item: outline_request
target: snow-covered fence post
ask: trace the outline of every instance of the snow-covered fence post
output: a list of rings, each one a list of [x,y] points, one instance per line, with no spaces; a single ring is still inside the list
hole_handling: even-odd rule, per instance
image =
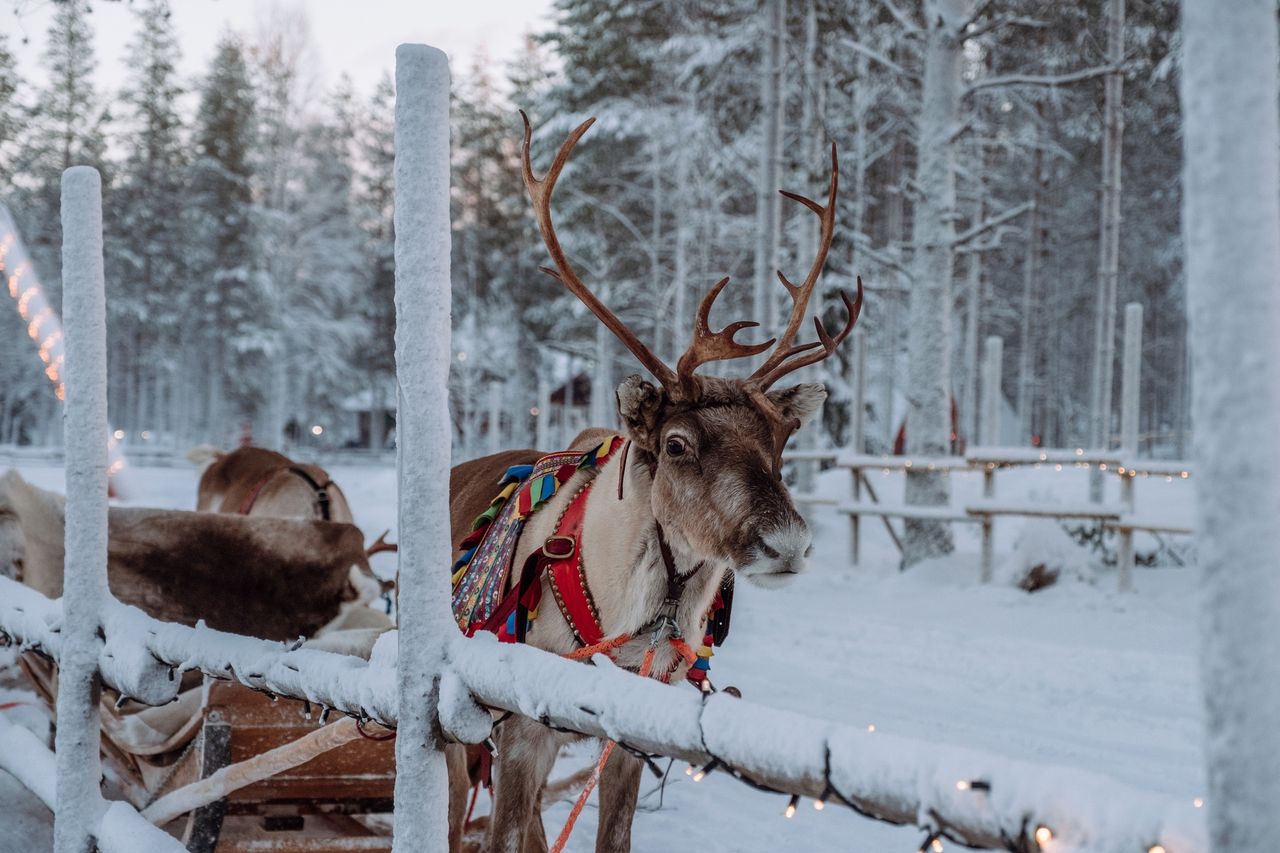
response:
[[[1273,850],[1280,835],[1280,773],[1276,773],[1276,745],[1280,721],[1280,572],[1280,484],[1274,473],[1280,464],[1280,303],[1280,194],[1280,118],[1277,113],[1278,33],[1273,0],[1241,0],[1227,9],[1213,0],[1186,0],[1182,5],[1182,99],[1184,122],[1184,224],[1191,337],[1200,567],[1203,571],[1201,669],[1206,701],[1209,832],[1214,853]]]
[[[865,451],[865,418],[866,368],[868,343],[865,330],[856,328],[853,334],[853,374],[851,399],[849,448],[852,453],[861,456]],[[856,513],[849,515],[850,525],[850,538],[851,562],[855,565],[859,563],[860,541],[860,516]],[[861,493],[862,468],[854,466],[850,470],[852,481],[852,497],[855,504],[860,503]]]
[[[451,434],[447,394],[451,347],[450,322],[449,102],[450,78],[446,54],[425,45],[403,44],[396,51],[395,184],[395,288],[398,401],[397,432],[399,567],[398,721],[396,755],[394,850],[398,853],[422,853],[447,850],[448,775],[437,720],[440,675],[447,639],[457,630],[451,615],[445,571],[450,559],[448,495]]]
[[[1001,432],[1000,428],[1002,391],[1003,339],[996,336],[986,338],[983,372],[981,429],[983,446],[992,447],[999,445]],[[994,556],[994,517],[987,513],[982,518],[980,576],[981,582],[986,583],[992,579]],[[995,465],[988,462],[983,471],[984,485],[983,498],[995,498]]]
[[[991,336],[985,340],[982,397],[981,444],[988,447],[998,446],[1000,442],[1000,429],[1003,346],[1002,338]]]
[[[66,336],[64,437],[66,460],[65,563],[61,652],[58,677],[56,752],[56,808],[54,818],[54,846],[56,853],[87,853],[95,847],[94,833],[107,807],[100,794],[99,661],[103,604],[108,596],[107,571],[108,453],[105,298],[100,175],[94,168],[79,166],[64,171],[62,182],[63,271]]]
[[[1140,400],[1140,379],[1143,326],[1143,308],[1141,303],[1128,303],[1125,308],[1122,373],[1121,450],[1123,458],[1134,458],[1139,451],[1138,443]]]
[[[1129,303],[1125,309],[1122,380],[1121,457],[1132,465],[1138,454],[1138,435],[1143,307],[1138,303]],[[1122,592],[1131,590],[1134,559],[1133,527],[1120,527],[1118,533],[1118,569],[1119,587]],[[1128,513],[1133,513],[1136,471],[1122,467],[1120,471],[1121,481],[1120,489],[1121,501]]]

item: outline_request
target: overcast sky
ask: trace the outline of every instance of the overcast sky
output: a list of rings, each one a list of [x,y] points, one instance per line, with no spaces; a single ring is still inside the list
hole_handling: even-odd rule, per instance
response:
[[[368,93],[384,71],[393,69],[395,47],[402,42],[425,42],[448,52],[456,75],[469,69],[475,56],[488,55],[498,69],[515,54],[527,34],[543,29],[549,20],[551,0],[172,0],[173,20],[183,54],[181,68],[184,78],[191,79],[206,69],[220,35],[229,28],[251,36],[270,8],[301,11],[309,18],[318,73],[325,84],[332,84],[343,71],[351,76],[359,92]],[[98,85],[108,92],[119,88],[126,79],[126,50],[137,28],[136,14],[128,1],[92,0]],[[0,0],[0,25],[9,35],[25,81],[44,83],[40,59],[55,4],[52,0]]]

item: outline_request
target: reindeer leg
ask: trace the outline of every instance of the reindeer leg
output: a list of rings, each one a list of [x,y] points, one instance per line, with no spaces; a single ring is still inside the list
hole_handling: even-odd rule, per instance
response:
[[[520,716],[514,716],[503,724],[499,733],[498,754],[494,764],[494,808],[485,847],[486,853],[525,853],[530,821],[542,819],[538,810],[539,794],[554,763],[558,748],[554,734],[536,722]]]
[[[448,777],[449,804],[448,809],[448,837],[450,853],[460,853],[470,786],[470,781],[467,764],[466,747],[460,744],[448,744],[445,749]]]
[[[596,843],[596,853],[628,853],[631,847],[631,828],[636,808],[643,764],[640,760],[620,749],[614,749],[602,773],[599,785],[599,816]]]

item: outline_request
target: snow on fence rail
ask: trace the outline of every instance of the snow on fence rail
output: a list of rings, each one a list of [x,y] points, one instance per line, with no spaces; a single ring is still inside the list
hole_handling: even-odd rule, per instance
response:
[[[454,739],[475,742],[489,736],[489,721],[471,713],[473,700],[493,709],[518,712],[551,726],[615,740],[642,756],[672,756],[710,772],[724,772],[764,790],[849,806],[865,816],[891,823],[913,825],[970,847],[1036,850],[1036,833],[1043,827],[1064,844],[1092,850],[1143,853],[1158,843],[1171,853],[1207,851],[1201,812],[1194,803],[1152,795],[1087,771],[1015,761],[960,748],[946,747],[772,709],[723,693],[703,697],[688,689],[638,678],[600,657],[591,668],[522,646],[502,645],[484,635],[470,640],[458,634],[448,641],[440,674],[440,728]],[[299,700],[393,727],[398,721],[393,653],[375,654],[375,661],[157,621],[126,605],[113,601],[107,608],[100,664],[105,685],[149,704],[162,704],[175,696],[181,679],[168,673],[198,668],[211,677],[232,678],[257,691]],[[61,649],[62,604],[14,582],[0,578],[0,626],[10,642],[57,659]],[[9,743],[8,733],[0,728],[0,743]]]
[[[862,454],[863,387],[865,378],[860,370],[854,377],[854,418],[849,449],[790,451],[784,457],[791,462],[828,462],[851,472],[851,500],[843,500],[815,494],[794,494],[796,502],[811,505],[833,505],[850,519],[850,559],[857,565],[860,555],[860,519],[865,515],[880,517],[895,544],[902,545],[888,518],[979,523],[982,527],[980,571],[982,582],[991,581],[994,559],[994,519],[999,516],[1052,517],[1062,519],[1092,519],[1118,534],[1118,584],[1121,592],[1131,589],[1135,561],[1133,539],[1135,532],[1189,534],[1195,531],[1186,523],[1137,513],[1134,486],[1137,477],[1162,476],[1169,480],[1190,478],[1193,468],[1184,461],[1138,459],[1139,384],[1142,319],[1142,306],[1135,303],[1126,305],[1120,446],[1117,451],[987,446],[974,446],[963,456],[923,457]],[[1096,502],[1072,505],[1050,504],[1031,501],[995,501],[995,473],[1002,468],[1053,465],[1058,470],[1074,465],[1120,476],[1120,503],[1112,506]],[[881,504],[865,472],[877,469],[884,471],[977,472],[984,476],[983,499],[960,507]],[[982,439],[995,445],[1000,407],[994,390],[1000,388],[1000,338],[989,338],[982,410]],[[865,488],[872,501],[861,498]]]
[[[491,734],[491,710],[516,712],[557,728],[610,738],[643,757],[670,755],[790,798],[786,812],[792,815],[800,796],[846,805],[873,819],[920,826],[930,843],[944,837],[971,847],[998,847],[1022,853],[1087,849],[1107,853],[1202,853],[1208,846],[1198,806],[1137,790],[1090,772],[1017,762],[968,750],[938,746],[768,708],[725,694],[708,695],[634,676],[600,657],[589,667],[522,646],[499,645],[493,637],[466,638],[457,632],[447,606],[445,574],[432,560],[448,548],[447,532],[422,524],[423,514],[445,506],[438,469],[448,450],[435,446],[448,358],[447,338],[414,343],[447,325],[447,182],[447,112],[447,66],[438,52],[418,45],[398,49],[397,218],[397,241],[425,240],[425,249],[397,251],[398,365],[400,392],[401,631],[407,640],[393,651],[391,634],[375,647],[372,661],[156,620],[113,599],[105,588],[106,491],[101,396],[106,378],[98,370],[72,374],[68,413],[68,483],[88,485],[68,494],[67,600],[53,601],[12,581],[0,579],[0,637],[59,662],[58,774],[51,779],[51,757],[24,731],[0,724],[0,763],[49,803],[56,783],[55,832],[58,853],[80,853],[92,837],[102,850],[181,849],[124,804],[103,802],[98,787],[96,690],[72,690],[67,678],[86,674],[145,704],[164,703],[177,694],[179,670],[199,669],[212,678],[234,678],[251,688],[397,726],[396,850],[443,851],[447,808],[437,732],[472,744]],[[101,311],[68,312],[68,335],[89,353],[102,350],[106,336]],[[89,265],[100,248],[100,226],[65,229],[70,250]],[[401,172],[400,156],[430,144],[436,148]],[[82,284],[68,275],[68,297]],[[93,751],[80,765],[65,759]]]

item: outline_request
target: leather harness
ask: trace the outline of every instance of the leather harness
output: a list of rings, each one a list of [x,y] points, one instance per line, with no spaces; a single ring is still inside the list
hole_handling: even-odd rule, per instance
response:
[[[260,494],[269,482],[283,471],[296,475],[300,478],[312,489],[320,518],[325,521],[331,521],[331,499],[328,490],[335,486],[331,479],[326,480],[323,484],[318,482],[304,469],[298,466],[291,465],[275,469],[262,478],[246,496],[237,511],[240,515],[248,515]]]
[[[588,585],[582,554],[582,533],[587,504],[595,479],[594,474],[570,500],[559,517],[552,534],[525,561],[518,578],[498,607],[480,628],[497,634],[503,640],[525,643],[531,617],[536,614],[542,595],[541,579],[545,573],[552,596],[579,646],[595,646],[605,639],[598,612]],[[666,619],[674,631],[676,613],[687,583],[706,565],[700,562],[690,573],[681,575],[676,567],[674,555],[660,524],[656,524],[655,535],[667,582],[663,603],[650,625]],[[728,634],[731,589],[720,590],[715,616],[707,627],[718,646]],[[619,499],[630,444],[620,443]],[[598,461],[602,464],[613,454],[612,450]]]

